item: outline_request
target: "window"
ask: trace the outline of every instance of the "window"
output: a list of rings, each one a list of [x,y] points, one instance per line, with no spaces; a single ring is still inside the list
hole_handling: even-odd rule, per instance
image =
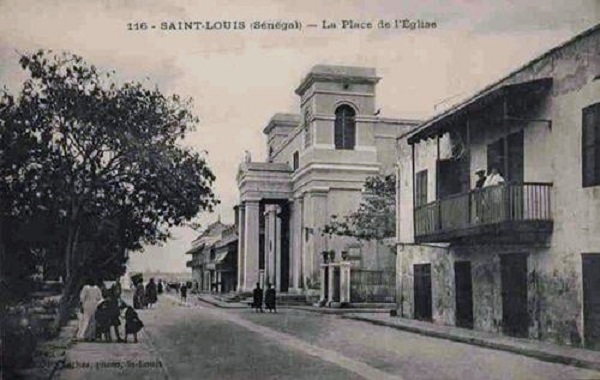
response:
[[[293,154],[293,170],[296,171],[299,167],[299,152],[297,151],[296,150]]]
[[[583,109],[582,114],[582,186],[587,187],[600,185],[600,102]]]
[[[335,114],[334,136],[335,148],[338,149],[347,149],[349,150],[354,149],[355,143],[355,112],[353,108],[347,105],[342,105],[336,109]]]
[[[427,170],[422,170],[416,174],[415,193],[415,206],[418,207],[427,204],[427,183],[428,185],[427,176]]]

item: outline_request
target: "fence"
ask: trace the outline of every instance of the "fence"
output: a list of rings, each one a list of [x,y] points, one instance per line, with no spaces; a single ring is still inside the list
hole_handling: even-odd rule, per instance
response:
[[[352,268],[350,274],[350,301],[354,303],[386,303],[395,302],[396,290],[395,275],[395,271],[387,270],[369,270]]]
[[[421,236],[439,232],[445,232],[463,229],[480,225],[492,224],[510,221],[530,221],[551,220],[551,201],[550,197],[552,185],[547,183],[525,183],[523,184],[510,184],[494,186],[465,193],[453,195],[415,208],[415,232],[417,236]]]

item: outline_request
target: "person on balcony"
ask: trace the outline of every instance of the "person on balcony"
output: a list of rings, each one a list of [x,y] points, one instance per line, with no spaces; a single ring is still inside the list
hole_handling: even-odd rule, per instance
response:
[[[504,186],[500,186],[506,182],[496,167],[492,167],[490,172],[482,188],[489,188],[482,194],[483,196],[482,200],[483,212],[479,221],[486,223],[492,223],[504,220],[505,207],[503,206],[504,198]]]
[[[483,212],[483,201],[481,192],[475,192],[472,199],[473,205],[473,213],[474,211],[473,220],[475,223],[479,223],[481,221]],[[475,187],[475,191],[479,190],[483,188],[487,178],[486,176],[486,172],[484,169],[480,169],[475,172],[477,176]]]
[[[496,167],[492,167],[490,173],[486,179],[483,185],[484,189],[486,187],[494,186],[505,183],[504,179]]]
[[[479,189],[483,188],[485,182],[487,178],[485,174],[486,173],[484,169],[480,169],[475,172],[475,173],[478,177],[475,184],[475,189]]]

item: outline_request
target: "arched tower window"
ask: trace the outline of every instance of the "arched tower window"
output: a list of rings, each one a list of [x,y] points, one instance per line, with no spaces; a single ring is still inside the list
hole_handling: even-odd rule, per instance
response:
[[[356,135],[355,118],[355,112],[353,108],[347,105],[342,105],[336,109],[335,114],[334,136],[335,148],[338,149],[347,149],[352,150],[355,146]]]

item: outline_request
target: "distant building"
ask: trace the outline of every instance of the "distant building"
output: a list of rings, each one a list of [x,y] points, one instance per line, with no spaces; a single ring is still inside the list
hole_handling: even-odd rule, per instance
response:
[[[187,262],[186,266],[192,269],[192,278],[193,288],[199,291],[212,292],[230,292],[236,290],[237,282],[237,229],[235,225],[229,225],[221,223],[220,220],[209,225],[192,243],[192,248],[186,254],[192,255],[192,259]]]
[[[398,222],[397,289],[400,311],[404,316],[446,324],[600,349],[600,25],[596,27],[551,50],[461,103],[428,120],[399,140]],[[475,189],[475,172],[481,169],[489,173],[496,169],[504,182],[490,181],[480,189]]]
[[[362,189],[366,178],[374,175],[395,173],[395,139],[416,125],[415,121],[379,117],[375,101],[375,88],[380,79],[373,68],[318,65],[313,67],[295,91],[300,98],[300,108],[297,114],[276,113],[262,131],[267,136],[267,162],[253,162],[248,158],[240,166],[237,178],[240,194],[237,216],[239,221],[238,290],[250,291],[258,281],[264,286],[269,281],[281,292],[298,292],[322,287],[320,273],[323,252],[333,250],[339,255],[345,250],[358,267],[374,269],[391,269],[393,274],[395,258],[391,248],[372,242],[359,241],[353,238],[323,236],[323,226],[329,222],[332,215],[343,217],[357,209],[362,199]]]

